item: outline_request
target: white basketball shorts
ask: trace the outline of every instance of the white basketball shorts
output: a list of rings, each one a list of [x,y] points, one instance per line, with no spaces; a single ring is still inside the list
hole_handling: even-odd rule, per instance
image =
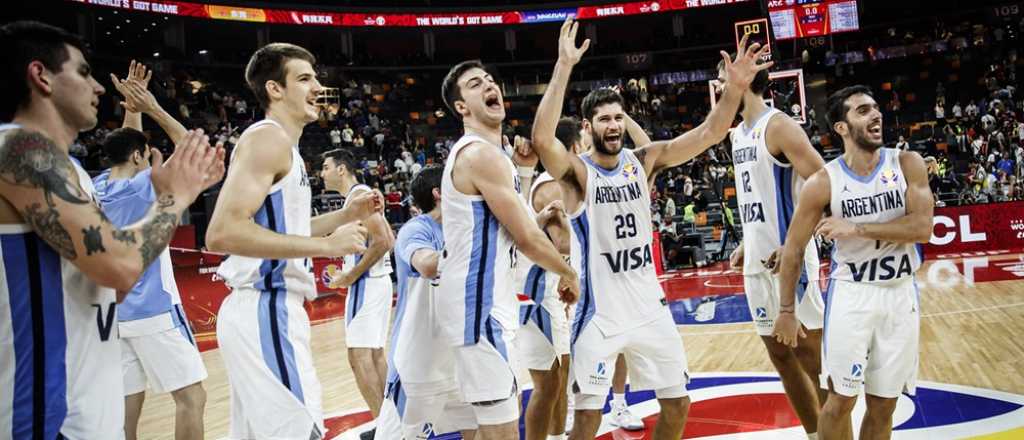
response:
[[[557,304],[552,308],[533,304],[520,307],[520,322],[521,326],[517,331],[515,344],[519,352],[519,361],[527,368],[531,370],[544,371],[550,370],[556,359],[569,354],[570,324],[563,304],[555,296],[554,300]],[[545,304],[549,298],[544,298]]]
[[[607,338],[593,322],[586,324],[573,345],[571,376],[574,382],[576,410],[593,410],[603,408],[615,369],[616,357],[622,352],[629,367],[629,378],[632,390],[655,390],[657,398],[679,398],[687,395],[686,386],[689,380],[686,356],[682,340],[667,306],[659,311],[659,316],[644,325]]]
[[[345,322],[345,340],[347,348],[383,348],[387,340],[388,327],[393,299],[393,286],[389,275],[377,277],[366,276],[349,287],[346,299]]]
[[[321,404],[321,387],[316,375],[310,348],[310,326],[301,296],[278,290],[260,291],[252,289],[235,289],[225,299],[218,313],[217,338],[224,361],[230,387],[231,403],[231,419],[229,435],[230,439],[260,439],[269,438],[308,439],[319,438],[324,431]]]
[[[156,393],[171,392],[202,381],[207,378],[207,371],[193,338],[192,333],[187,324],[183,324],[176,328],[142,336],[121,338],[122,352],[122,369],[124,378],[125,396],[146,391],[147,386]]]
[[[918,290],[912,276],[886,283],[860,283],[847,281],[831,280],[826,296],[825,324],[823,338],[821,386],[827,389],[830,377],[835,392],[849,397],[858,396],[862,388],[867,394],[884,398],[896,398],[902,391],[914,395],[918,365],[920,313]]]
[[[376,423],[376,437],[383,439],[428,439],[431,435],[478,429],[476,418],[471,405],[462,400],[454,379],[440,384],[418,384],[404,383],[398,380],[387,383],[385,400]]]
[[[764,271],[756,274],[744,276],[744,288],[750,312],[758,334],[762,336],[770,336],[774,328],[775,321],[778,315],[781,301],[779,280],[777,276],[768,271]],[[804,327],[811,330],[821,329],[823,325],[824,307],[824,301],[817,280],[808,281],[806,277],[801,277],[796,286],[796,316]]]
[[[516,376],[515,347],[513,343],[516,331],[506,329],[494,318],[489,317],[479,341],[473,345],[454,346],[456,380],[460,393],[461,400],[470,403],[479,425],[496,425],[518,420],[519,416],[519,406],[518,399],[519,387]]]

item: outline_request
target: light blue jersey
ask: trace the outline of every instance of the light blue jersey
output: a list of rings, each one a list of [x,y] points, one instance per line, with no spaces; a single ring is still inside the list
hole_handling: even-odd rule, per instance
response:
[[[388,356],[388,374],[389,396],[394,400],[400,415],[404,412],[401,396],[410,386],[421,393],[431,394],[451,387],[454,382],[454,359],[452,349],[439,334],[440,327],[437,312],[437,280],[424,278],[412,265],[412,257],[416,252],[424,249],[441,252],[444,241],[442,226],[428,215],[422,214],[408,221],[399,231],[394,249],[397,269],[398,297]]]
[[[143,274],[118,308],[119,327],[124,338],[156,333],[175,328],[182,328],[187,340],[191,340],[184,314],[180,306],[180,296],[173,274],[173,268],[169,252],[166,248],[156,260],[147,267]],[[157,198],[151,180],[151,169],[147,169],[130,178],[122,179],[111,179],[109,169],[92,179],[103,211],[118,228],[130,225],[144,218]]]

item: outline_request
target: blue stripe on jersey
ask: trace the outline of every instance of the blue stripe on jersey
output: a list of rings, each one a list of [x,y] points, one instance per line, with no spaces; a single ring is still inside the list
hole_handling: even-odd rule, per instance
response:
[[[620,173],[626,160],[623,155],[619,155],[618,159],[618,163],[615,168],[610,170],[602,167],[594,162],[589,155],[582,155],[578,157],[580,157],[587,163],[591,165],[594,169],[604,176],[607,177],[611,177],[616,175]]]
[[[796,291],[797,305],[802,301],[807,289],[809,282],[806,267],[801,270],[800,278],[796,286]]]
[[[190,344],[194,346],[196,345],[194,339],[192,335],[192,331],[188,322],[185,318],[180,304],[175,304],[173,310],[178,323],[178,328],[184,337]]]
[[[499,226],[498,222],[484,201],[474,201],[472,204],[474,217],[473,242],[470,258],[469,270],[466,277],[465,288],[465,315],[464,344],[473,345],[477,343],[489,316],[493,305],[494,283],[494,267],[497,237]]]
[[[827,332],[829,319],[833,297],[834,288],[837,281],[831,277],[831,274],[835,271],[837,264],[835,260],[835,251],[834,247],[830,257],[830,276],[828,280],[826,290],[824,296],[824,315],[822,335],[823,352],[823,360],[827,360],[828,347],[827,342]]]
[[[405,318],[406,308],[409,301],[409,294],[408,290],[409,278],[419,278],[418,274],[411,271],[407,274],[401,266],[404,264],[400,259],[397,263],[399,267],[398,284],[398,295],[394,320],[391,332],[391,336],[390,345],[387,358],[389,371],[394,368],[395,363],[394,356],[402,324]]]
[[[523,286],[525,291],[534,303],[520,307],[520,319],[522,325],[526,325],[534,316],[538,310],[542,309],[541,304],[545,295],[546,283],[545,270],[537,265],[532,265],[528,273]]]
[[[792,167],[781,167],[777,165],[773,165],[773,172],[776,184],[776,208],[780,241],[781,244],[785,243],[786,234],[793,214],[793,198],[792,194],[793,180],[793,171]]]
[[[278,190],[266,197],[263,204],[254,216],[255,223],[277,233],[283,234],[287,233],[284,215],[285,208],[282,191]],[[265,291],[273,289],[282,289],[286,287],[283,273],[287,264],[287,260],[269,259],[263,259],[259,271],[259,277],[254,286],[256,290]]]
[[[841,155],[838,160],[838,161],[842,170],[851,178],[862,183],[868,183],[872,182],[882,168],[886,160],[885,150],[882,150],[878,163],[870,175],[866,176],[861,176],[848,167]]]
[[[10,438],[56,439],[67,414],[66,366],[65,361],[67,342],[65,325],[63,285],[60,256],[34,233],[0,235],[0,247],[3,251],[3,265],[7,279],[13,341],[14,371],[14,395],[10,397],[12,406]],[[3,352],[4,357],[11,355]]]
[[[589,266],[589,223],[586,211],[583,211],[580,216],[572,221],[573,230],[581,246],[581,253],[582,257],[581,266],[581,281],[582,297],[581,304],[577,307],[577,311],[574,322],[572,337],[572,345],[574,345],[583,329],[592,318],[596,312],[596,308],[591,281]]]
[[[346,325],[354,319],[361,308],[365,300],[365,279],[370,270],[366,270],[349,288],[346,297]],[[358,254],[354,256],[354,264],[358,264],[362,257]]]
[[[395,406],[400,419],[404,418],[404,413],[407,397],[401,383],[400,377],[396,376],[393,382],[389,381],[387,386],[386,399],[391,399]]]
[[[287,290],[272,289],[261,293],[258,310],[258,318],[262,355],[267,366],[286,388],[290,390],[300,402],[304,402],[303,390],[299,378],[292,345],[288,337],[288,310],[286,302]]]
[[[508,361],[509,359],[508,351],[502,335],[501,325],[496,323],[494,319],[489,317],[485,323],[486,338],[496,349],[503,358],[504,360]]]

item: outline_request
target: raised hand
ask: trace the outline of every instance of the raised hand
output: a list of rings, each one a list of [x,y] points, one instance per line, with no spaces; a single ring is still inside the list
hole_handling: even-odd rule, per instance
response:
[[[151,114],[159,109],[159,105],[154,95],[138,82],[131,80],[127,80],[119,81],[111,74],[115,87],[118,91],[126,100],[120,103],[127,111],[132,112]]]
[[[129,112],[147,112],[138,106],[148,93],[148,84],[152,76],[152,72],[143,64],[132,60],[129,67],[128,73],[124,79],[119,79],[112,72],[111,79],[115,88],[127,99],[120,104]],[[130,96],[125,88],[127,84],[134,84],[139,87],[132,91],[134,95]],[[152,99],[152,105],[155,105],[156,100],[150,95]],[[133,101],[129,98],[135,98]]]
[[[177,144],[174,153],[165,161],[162,155],[158,149],[151,149],[153,153],[151,179],[155,190],[161,200],[168,195],[179,201],[184,200],[190,203],[196,199],[211,178],[210,174],[223,167],[224,150],[210,147],[208,137],[204,135],[203,130],[189,130]]]
[[[578,63],[591,44],[589,39],[585,39],[581,46],[576,47],[576,39],[578,28],[578,23],[571,17],[567,17],[561,28],[559,38],[559,47],[558,51],[559,55],[558,61],[566,63],[572,66]]]
[[[730,59],[729,55],[724,51],[719,51],[725,63],[725,82],[726,86],[735,86],[740,88],[746,90],[760,71],[770,68],[774,62],[770,61],[758,64],[758,60],[768,53],[770,49],[768,45],[763,47],[758,43],[754,43],[748,47],[747,42],[750,34],[745,34],[741,40],[736,56],[734,60]]]

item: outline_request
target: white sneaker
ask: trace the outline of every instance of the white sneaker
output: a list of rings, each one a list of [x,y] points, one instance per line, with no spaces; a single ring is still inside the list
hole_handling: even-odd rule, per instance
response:
[[[612,409],[612,426],[618,427],[628,431],[638,431],[644,429],[644,424],[641,419],[632,414],[628,406],[624,405],[615,405]]]

